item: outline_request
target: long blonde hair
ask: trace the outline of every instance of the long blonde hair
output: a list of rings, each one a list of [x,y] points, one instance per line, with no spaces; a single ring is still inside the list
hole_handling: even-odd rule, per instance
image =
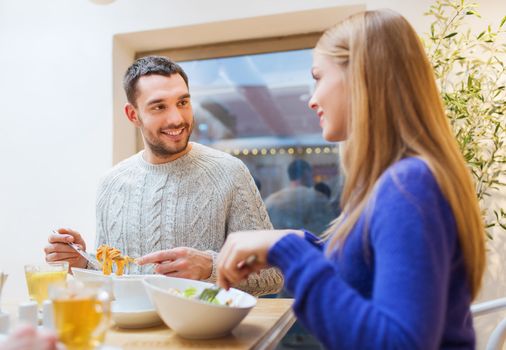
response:
[[[346,67],[349,78],[350,97],[350,109],[348,138],[344,143],[342,151],[342,164],[346,174],[346,178],[341,198],[342,215],[333,222],[325,234],[329,241],[329,252],[346,239],[364,209],[378,178],[390,165],[407,156],[418,156],[426,161],[452,210],[456,223],[460,245],[462,250],[473,300],[479,290],[485,265],[485,233],[474,186],[468,169],[450,128],[436,84],[432,68],[426,56],[421,42],[413,28],[401,15],[389,10],[378,10],[355,14],[325,32],[316,45],[314,52],[332,57],[337,63]]]

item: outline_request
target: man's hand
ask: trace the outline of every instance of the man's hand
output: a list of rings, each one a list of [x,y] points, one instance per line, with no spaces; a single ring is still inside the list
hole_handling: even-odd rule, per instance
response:
[[[87,261],[66,243],[72,242],[80,246],[84,252],[86,249],[86,245],[80,234],[75,230],[61,228],[57,230],[58,233],[51,234],[48,239],[49,244],[44,249],[46,257],[46,261],[49,262],[68,261],[70,267],[86,268]]]
[[[209,278],[212,272],[213,262],[212,256],[208,253],[191,248],[181,247],[177,248],[154,252],[139,258],[136,262],[140,265],[152,263],[156,264],[154,269],[155,273],[162,274],[167,276],[184,278],[198,280],[203,280]]]

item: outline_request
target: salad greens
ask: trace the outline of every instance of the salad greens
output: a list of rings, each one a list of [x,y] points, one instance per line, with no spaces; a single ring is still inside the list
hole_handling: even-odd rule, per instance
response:
[[[198,297],[199,293],[195,287],[188,287],[182,292],[179,290],[175,288],[169,288],[168,292],[174,295],[181,296],[190,299],[197,299]],[[204,302],[206,302],[217,305],[221,305],[230,306],[230,305],[229,301],[224,304],[219,301],[216,297],[215,297],[210,300]]]

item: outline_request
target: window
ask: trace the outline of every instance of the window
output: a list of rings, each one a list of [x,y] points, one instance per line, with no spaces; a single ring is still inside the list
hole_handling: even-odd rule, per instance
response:
[[[310,73],[312,48],[317,35],[311,35],[302,40],[290,39],[288,47],[279,44],[284,40],[273,39],[264,46],[253,45],[259,53],[243,52],[235,55],[226,50],[212,52],[208,49],[191,51],[157,52],[175,59],[188,74],[196,123],[191,140],[223,151],[238,157],[246,164],[256,181],[275,227],[310,228],[308,223],[298,221],[308,210],[308,206],[318,212],[308,222],[325,221],[311,229],[320,234],[328,222],[337,215],[337,204],[340,193],[340,178],[337,164],[338,157],[336,144],[326,142],[322,137],[318,119],[307,105],[314,84]],[[290,195],[291,213],[271,210],[271,206],[287,206],[282,199],[274,200],[272,194],[284,189],[287,195],[296,184],[305,185],[304,192]],[[296,160],[292,176],[301,177],[307,164],[311,165],[310,180],[290,181],[287,168]],[[329,203],[332,214],[322,216],[323,210],[313,203],[315,199],[319,203]],[[300,216],[287,223],[286,216]],[[207,52],[209,58],[204,58],[202,52]],[[249,49],[253,46],[246,44],[242,46]],[[281,216],[279,220],[272,216]]]

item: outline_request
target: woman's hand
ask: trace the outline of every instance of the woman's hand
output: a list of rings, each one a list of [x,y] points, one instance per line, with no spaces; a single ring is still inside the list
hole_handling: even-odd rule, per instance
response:
[[[0,343],[0,350],[53,350],[62,349],[57,343],[57,335],[51,332],[39,331],[32,326],[26,325],[19,326],[8,336],[6,340]]]
[[[303,231],[293,230],[267,230],[265,231],[247,231],[237,232],[229,235],[217,258],[217,284],[223,288],[228,289],[233,285],[237,284],[248,277],[252,273],[268,267],[267,256],[269,249],[279,240],[287,234],[294,233],[303,237]],[[253,255],[255,258],[251,264],[244,263],[250,260]]]

